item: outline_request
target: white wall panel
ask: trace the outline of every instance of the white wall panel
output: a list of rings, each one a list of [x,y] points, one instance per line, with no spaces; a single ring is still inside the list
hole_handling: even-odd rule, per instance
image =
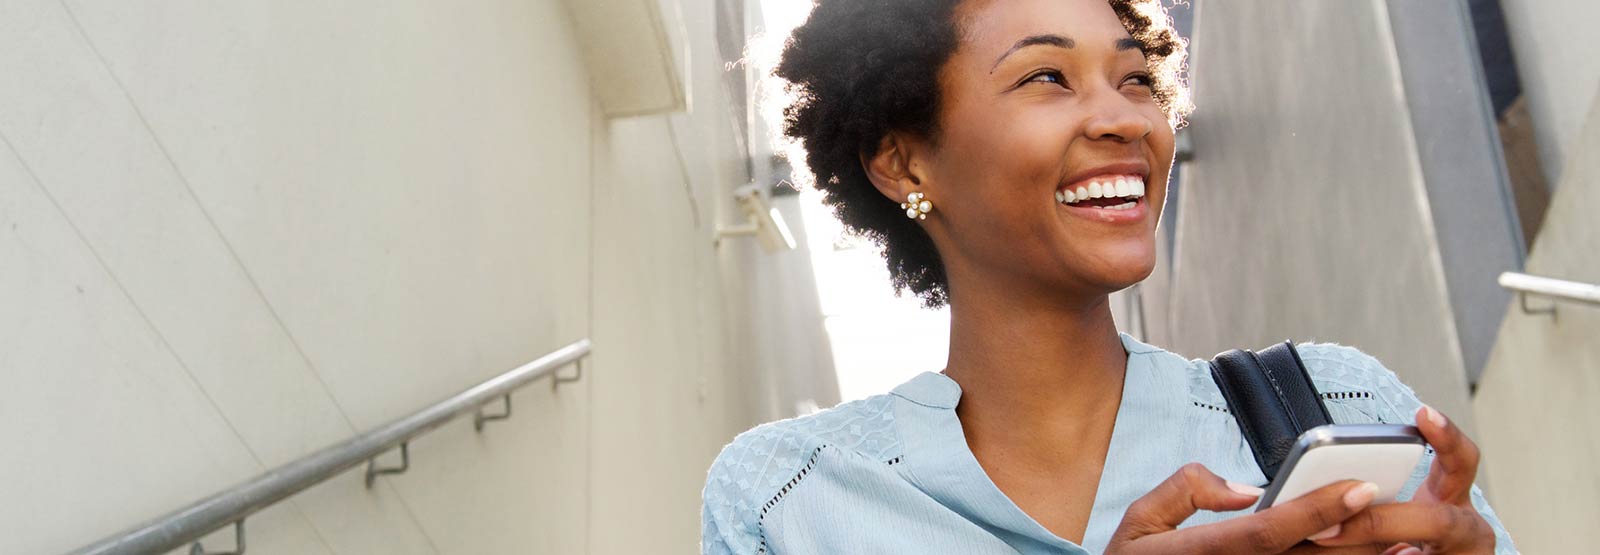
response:
[[[2,18],[13,28],[0,35],[0,64],[6,74],[19,77],[0,84],[0,130],[98,254],[154,325],[262,462],[275,463],[340,437],[346,432],[336,409],[313,375],[307,371],[220,238],[134,107],[79,33],[68,14],[55,2],[29,2],[39,7],[34,18]],[[296,407],[293,411],[254,410],[250,407]]]
[[[227,7],[196,1],[159,10],[117,2],[94,2],[81,17],[115,68],[138,68],[124,78],[204,204],[358,427],[371,426],[575,339],[582,331],[586,211],[571,209],[587,201],[588,88],[558,2],[449,5],[428,2],[343,4],[295,3]]]
[[[1580,152],[1578,141],[1589,107],[1600,91],[1600,60],[1585,40],[1592,35],[1594,22],[1600,19],[1600,4],[1591,0],[1501,0],[1524,93],[1534,120],[1541,160],[1549,183],[1557,185],[1571,157]]]
[[[229,485],[260,470],[256,460],[164,340],[105,267],[6,142],[0,145],[0,305],[4,311],[0,324],[0,404],[0,470],[0,500],[0,553],[59,553]],[[285,504],[254,517],[251,525],[262,535],[256,547],[264,552],[328,553],[295,504]]]

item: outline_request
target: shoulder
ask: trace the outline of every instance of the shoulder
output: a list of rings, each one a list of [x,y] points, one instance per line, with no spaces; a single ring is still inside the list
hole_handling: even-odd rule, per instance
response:
[[[1347,423],[1375,422],[1413,424],[1415,412],[1423,405],[1414,392],[1392,371],[1375,358],[1353,347],[1329,343],[1300,343],[1295,347],[1336,422]]]
[[[740,434],[720,452],[709,469],[703,495],[704,541],[759,541],[759,520],[764,509],[803,476],[815,462],[818,452],[824,448],[834,448],[870,461],[887,461],[899,455],[901,443],[894,427],[893,396],[886,394],[846,403],[810,415],[763,424]]]
[[[1370,388],[1390,382],[1398,382],[1397,376],[1374,357],[1353,347],[1330,343],[1298,343],[1295,349],[1313,380],[1321,390],[1325,386],[1337,388]]]
[[[875,458],[887,456],[898,448],[898,437],[893,428],[893,395],[884,394],[842,404],[808,415],[759,425],[739,435],[725,447],[714,463],[712,470],[731,470],[749,467],[747,459],[751,456],[766,457],[798,456],[825,445]]]
[[[1356,348],[1332,343],[1308,342],[1296,344],[1296,349],[1311,379],[1336,422],[1345,423],[1411,423],[1421,403],[1412,389],[1401,381],[1396,374],[1374,357]],[[1185,367],[1191,401],[1198,406],[1226,412],[1226,403],[1211,376],[1209,360],[1192,359],[1181,362]],[[1160,351],[1170,364],[1179,364],[1180,356]]]
[[[858,454],[868,458],[887,460],[898,454],[900,443],[894,428],[893,395],[884,394],[842,404],[808,415],[759,425],[739,435],[723,449],[712,465],[711,472],[758,472],[781,471],[799,467],[792,459],[803,456],[809,457],[812,451],[824,446]],[[756,464],[768,460],[777,461],[772,464]]]

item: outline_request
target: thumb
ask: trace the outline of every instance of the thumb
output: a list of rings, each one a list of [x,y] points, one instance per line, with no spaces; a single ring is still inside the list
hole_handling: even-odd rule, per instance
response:
[[[1261,489],[1250,486],[1229,482],[1211,472],[1199,463],[1189,463],[1148,493],[1130,505],[1116,534],[1116,538],[1126,541],[1156,533],[1171,531],[1199,510],[1228,511],[1243,509],[1255,502],[1261,494]]]

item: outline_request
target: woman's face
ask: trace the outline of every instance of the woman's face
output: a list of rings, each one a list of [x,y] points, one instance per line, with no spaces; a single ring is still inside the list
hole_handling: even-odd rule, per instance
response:
[[[1173,158],[1174,132],[1152,94],[1145,58],[1106,0],[970,0],[955,12],[962,42],[939,75],[943,95],[938,143],[911,164],[922,176],[920,188],[936,208],[925,222],[951,272],[970,271],[980,279],[999,279],[1009,287],[1037,287],[1046,292],[1070,291],[1101,294],[1125,288],[1149,275],[1155,263],[1154,235]],[[1072,202],[1058,202],[1058,193]]]

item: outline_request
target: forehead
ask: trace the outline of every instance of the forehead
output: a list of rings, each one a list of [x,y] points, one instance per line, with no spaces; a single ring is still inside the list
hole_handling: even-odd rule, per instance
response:
[[[961,51],[979,56],[998,56],[1020,39],[1036,35],[1055,34],[1070,38],[1080,47],[1112,50],[1116,40],[1131,37],[1107,0],[967,0],[956,9],[955,17],[961,32]]]

